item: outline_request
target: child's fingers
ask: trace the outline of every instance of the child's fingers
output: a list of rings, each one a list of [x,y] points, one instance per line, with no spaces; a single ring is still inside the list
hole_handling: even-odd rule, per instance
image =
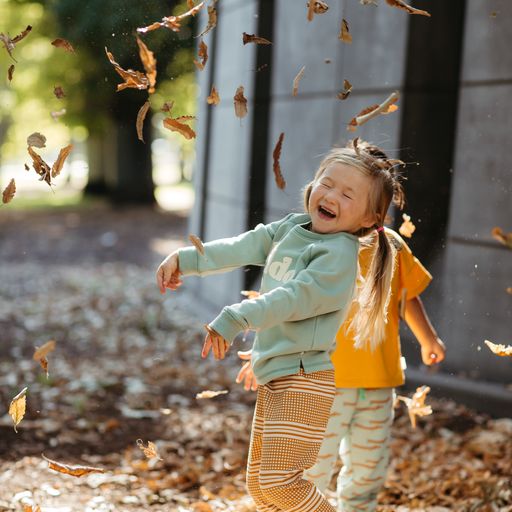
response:
[[[240,359],[245,360],[251,360],[252,350],[253,349],[246,351],[238,351],[237,354]]]
[[[202,358],[206,358],[208,355],[212,347],[212,342],[210,334],[208,333],[205,337],[205,338],[201,354]]]
[[[162,267],[159,267],[157,271],[156,277],[158,288],[159,286],[160,293],[165,294],[166,289],[165,284],[164,276],[164,272]]]
[[[258,384],[255,377],[254,378],[254,374],[253,376],[251,390],[253,391],[257,391],[258,389]]]
[[[244,380],[244,377],[246,373],[248,365],[248,363],[244,363],[244,364],[237,374],[235,381],[238,385],[239,384]]]

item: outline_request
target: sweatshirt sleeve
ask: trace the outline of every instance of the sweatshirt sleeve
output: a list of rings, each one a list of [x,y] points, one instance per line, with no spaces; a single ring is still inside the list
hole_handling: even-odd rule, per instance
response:
[[[281,224],[289,218],[286,218],[267,225],[260,224],[252,230],[235,237],[216,240],[204,244],[205,255],[201,255],[195,247],[187,247],[179,250],[179,270],[185,276],[189,275],[204,276],[225,272],[247,265],[263,266],[271,249],[275,233]]]
[[[348,308],[353,298],[357,267],[357,252],[350,248],[340,254],[339,249],[329,251],[327,247],[315,257],[305,269],[300,271],[293,279],[274,289],[254,299],[245,300],[240,303],[225,307],[219,315],[209,325],[231,343],[240,331],[248,329],[265,329],[286,321],[296,321],[337,311]]]

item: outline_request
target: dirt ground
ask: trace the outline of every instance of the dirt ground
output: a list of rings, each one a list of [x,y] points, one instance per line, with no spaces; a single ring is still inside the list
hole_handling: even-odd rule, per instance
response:
[[[193,310],[159,294],[153,281],[157,263],[171,250],[187,242],[187,216],[144,209],[112,209],[101,205],[91,209],[64,209],[45,211],[16,212],[3,208],[0,214],[0,511],[27,511],[40,505],[42,512],[107,511],[226,511],[247,512],[255,510],[244,489],[244,474],[254,396],[233,384],[239,364],[235,351],[222,363],[200,360],[203,320]],[[434,414],[422,419],[414,431],[403,408],[397,409],[394,427],[393,456],[386,487],[379,496],[379,511],[512,511],[512,419],[493,419],[444,399],[432,399]],[[77,478],[52,471],[41,455],[63,463],[97,467],[105,471]],[[27,412],[15,432],[8,411],[11,399],[27,386]],[[49,355],[48,376],[33,358],[34,348],[53,338],[57,349]],[[137,445],[137,439],[155,442],[160,458],[147,459]],[[196,400],[196,393],[208,389],[230,392],[212,399]]]

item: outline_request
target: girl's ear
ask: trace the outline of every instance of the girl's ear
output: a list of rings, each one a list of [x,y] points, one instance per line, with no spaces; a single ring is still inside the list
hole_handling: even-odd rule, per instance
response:
[[[373,226],[377,225],[378,222],[376,216],[372,214],[368,214],[362,218],[362,227],[367,228],[373,227]]]

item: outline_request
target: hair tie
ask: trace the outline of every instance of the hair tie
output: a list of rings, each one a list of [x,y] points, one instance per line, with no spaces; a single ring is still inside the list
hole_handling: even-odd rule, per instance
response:
[[[380,226],[376,228],[376,231],[379,233],[383,231],[384,231],[384,227],[382,226]]]

